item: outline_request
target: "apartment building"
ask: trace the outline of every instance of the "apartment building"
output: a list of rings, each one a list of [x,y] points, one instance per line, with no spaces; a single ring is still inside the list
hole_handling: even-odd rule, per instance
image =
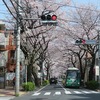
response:
[[[5,23],[1,21],[0,22],[0,86],[2,87],[6,87],[1,85],[5,85],[6,83],[6,73],[13,72],[15,71],[16,64],[15,59],[14,57],[16,48],[15,44],[15,40],[13,35],[13,31],[11,30],[6,30],[5,25]]]

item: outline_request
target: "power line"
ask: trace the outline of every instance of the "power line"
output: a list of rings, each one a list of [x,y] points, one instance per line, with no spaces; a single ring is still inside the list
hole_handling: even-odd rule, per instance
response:
[[[17,19],[16,18],[12,13],[10,9],[5,1],[6,0],[2,0],[4,4],[7,8],[9,12],[13,17],[13,18]]]

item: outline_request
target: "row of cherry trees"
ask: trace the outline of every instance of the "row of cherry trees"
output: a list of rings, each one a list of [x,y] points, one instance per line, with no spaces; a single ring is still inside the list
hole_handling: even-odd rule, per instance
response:
[[[74,7],[74,10],[70,9],[70,11],[68,11],[67,18],[61,19],[60,20],[62,24],[59,24],[59,34],[57,36],[56,43],[58,43],[61,45],[55,45],[56,47],[55,51],[57,49],[58,49],[59,55],[58,59],[55,61],[58,61],[58,64],[56,64],[55,72],[56,72],[56,68],[59,68],[59,71],[61,71],[61,73],[65,71],[63,70],[68,69],[66,68],[72,66],[76,67],[79,67],[81,72],[81,78],[84,79],[86,69],[89,68],[89,76],[87,76],[89,80],[92,80],[94,77],[94,69],[95,65],[96,57],[98,50],[98,44],[90,44],[76,45],[75,42],[77,39],[92,40],[96,40],[98,41],[99,22],[100,14],[98,10],[97,10],[95,6],[91,5],[82,5],[79,7]],[[89,66],[88,64],[88,59],[90,62]],[[66,11],[67,13],[67,8]],[[61,52],[61,56],[60,54]],[[62,68],[62,71],[61,70]]]
[[[16,16],[17,12],[17,6],[19,6],[20,9],[19,17],[21,32],[20,38],[21,36],[21,48],[25,56],[28,60],[28,68],[27,66],[28,74],[28,81],[32,81],[32,80],[31,76],[33,75],[34,76],[36,85],[39,86],[39,82],[37,74],[35,68],[34,64],[38,64],[40,68],[41,71],[44,60],[47,64],[47,77],[48,79],[50,66],[52,66],[53,65],[51,61],[50,55],[48,51],[48,47],[50,42],[54,40],[57,37],[53,36],[55,28],[57,27],[53,26],[44,26],[42,25],[40,20],[39,19],[42,13],[46,11],[49,11],[49,13],[53,12],[54,13],[58,15],[59,15],[58,21],[59,19],[59,23],[60,22],[59,18],[60,18],[60,14],[62,13],[60,8],[63,6],[67,5],[69,4],[69,0],[61,0],[61,2],[54,1],[50,0],[49,1],[47,0],[42,1],[36,0],[37,1],[29,0],[20,0],[20,5],[18,5],[18,4],[16,0],[9,0],[8,3],[4,0],[2,0],[8,9],[8,10],[12,16],[11,19],[13,20],[12,23],[15,23],[11,25],[15,28],[16,24],[16,20],[18,20]],[[24,20],[27,18],[34,18],[32,19]],[[11,23],[11,20],[10,21]]]
[[[61,0],[61,2],[50,0],[39,1],[39,0],[34,1],[32,0],[21,0],[21,6],[17,4],[16,0],[10,0],[10,5],[6,5],[8,4],[3,0],[2,0],[6,6],[7,6],[10,13],[13,17],[12,19],[16,22],[16,12],[17,14],[16,6],[20,6],[21,13],[20,14],[21,37],[21,48],[25,55],[25,58],[28,58],[28,81],[31,81],[31,75],[33,75],[35,79],[35,84],[39,85],[37,76],[34,64],[38,62],[38,64],[40,68],[41,71],[44,60],[47,64],[47,79],[49,75],[49,72],[53,74],[59,75],[60,72],[61,74],[67,69],[68,65],[71,66],[77,67],[77,65],[80,69],[82,78],[84,78],[85,70],[87,66],[87,59],[84,63],[84,58],[87,58],[85,54],[91,55],[91,65],[89,73],[89,80],[93,80],[93,70],[95,63],[95,59],[98,49],[97,45],[76,45],[74,44],[77,39],[93,40],[97,40],[98,38],[99,18],[99,12],[95,7],[87,5],[87,6],[84,5],[80,7],[74,7],[74,11],[73,9],[67,9],[66,7],[70,5],[70,0]],[[44,26],[42,25],[40,20],[36,20],[41,17],[42,12],[46,12],[44,11],[49,11],[49,13],[53,13],[57,15],[58,26]],[[32,18],[35,20],[23,20],[23,18]],[[15,24],[14,22],[14,26],[15,28]],[[11,9],[14,8],[13,10]]]
[[[97,11],[95,7],[87,5],[87,6],[84,5],[78,8],[74,8],[76,9],[73,11],[71,11],[70,17],[69,17],[71,21],[67,22],[67,27],[62,27],[66,30],[65,34],[70,38],[70,40],[74,41],[74,42],[72,42],[73,45],[67,46],[71,43],[68,42],[69,41],[65,42],[66,47],[65,48],[65,55],[67,50],[67,56],[70,55],[71,63],[72,61],[73,66],[78,66],[78,64],[81,72],[81,76],[83,76],[80,78],[84,79],[84,78],[86,67],[89,67],[87,64],[87,60],[90,55],[91,59],[90,65],[89,76],[89,80],[92,80],[94,76],[94,71],[93,73],[94,69],[93,71],[95,64],[95,60],[98,49],[98,48],[97,44],[93,45],[95,44],[87,44],[79,45],[75,45],[75,41],[78,40],[77,39],[94,40],[98,40],[99,21],[99,17],[100,17],[99,11]],[[84,63],[84,59],[86,59],[85,61]]]

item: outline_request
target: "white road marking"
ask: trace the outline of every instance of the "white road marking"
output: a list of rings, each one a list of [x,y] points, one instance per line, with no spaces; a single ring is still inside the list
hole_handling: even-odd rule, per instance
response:
[[[31,96],[37,96],[41,93],[35,93]]]
[[[91,91],[91,93],[100,93],[96,91],[95,91]]]
[[[65,91],[67,90],[60,84],[59,84],[64,90]]]
[[[57,93],[56,91],[54,95],[61,95],[61,92],[58,91]]]
[[[47,85],[37,91],[35,91],[35,93],[39,92],[43,89],[49,85]]]
[[[60,85],[63,89],[65,92],[65,94],[73,94],[69,91],[65,89],[67,88],[65,88],[61,85]]]
[[[66,90],[65,93],[66,94],[71,94],[71,92]]]
[[[73,92],[76,94],[85,94],[96,93],[100,93],[96,91],[71,91],[67,90],[66,89],[65,94],[73,94]],[[61,92],[60,91],[56,91],[53,95],[53,96],[57,95],[61,95]],[[33,96],[38,96],[42,93],[41,92],[37,92],[33,94],[31,95]],[[51,95],[51,92],[46,92],[45,91],[44,96],[48,96]]]
[[[88,94],[92,92],[89,91],[83,91],[81,92]]]
[[[78,91],[73,91],[77,94],[82,94],[82,92]]]
[[[52,92],[47,92],[43,95],[50,95],[51,93]]]

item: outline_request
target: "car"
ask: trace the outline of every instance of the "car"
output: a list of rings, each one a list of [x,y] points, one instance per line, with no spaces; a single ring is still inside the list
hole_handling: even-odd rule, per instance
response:
[[[57,84],[57,79],[55,78],[50,78],[50,84]]]

